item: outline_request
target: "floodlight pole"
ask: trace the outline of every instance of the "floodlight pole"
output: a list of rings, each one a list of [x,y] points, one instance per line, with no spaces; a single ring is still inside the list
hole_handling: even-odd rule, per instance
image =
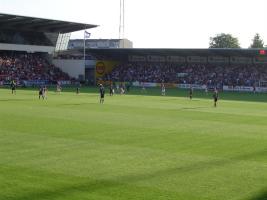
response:
[[[124,39],[124,35],[125,23],[125,2],[124,0],[120,0],[120,9],[119,24],[119,39]]]
[[[122,4],[121,0],[119,0],[120,2],[120,9],[119,22],[119,39],[121,39],[121,28],[122,14],[121,12]]]
[[[125,47],[124,44],[124,39],[125,25],[125,0],[123,0],[123,23],[122,21],[123,25],[123,31],[122,36],[123,38],[122,37],[123,41],[123,49]]]

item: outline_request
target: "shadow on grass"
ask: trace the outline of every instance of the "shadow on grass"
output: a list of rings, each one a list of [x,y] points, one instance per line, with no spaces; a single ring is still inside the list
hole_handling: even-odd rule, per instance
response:
[[[13,197],[9,197],[8,200],[19,200],[32,199],[36,200],[47,199],[52,199],[57,197],[61,197],[72,194],[78,192],[84,192],[88,193],[109,188],[113,188],[135,183],[139,181],[144,181],[159,177],[166,177],[175,175],[183,173],[189,173],[199,171],[203,171],[211,169],[217,167],[222,167],[227,165],[234,164],[238,162],[253,159],[256,157],[261,156],[265,157],[267,154],[267,149],[260,151],[251,153],[237,156],[226,159],[222,159],[213,161],[204,161],[185,166],[177,167],[151,172],[145,173],[147,174],[128,175],[117,177],[114,179],[92,180],[88,181],[76,182],[71,182],[62,186],[54,187],[49,190],[36,190],[26,194],[20,195]],[[267,192],[261,194],[250,199],[251,200],[267,200]]]
[[[267,200],[267,191],[263,192],[260,193],[260,194],[249,199],[250,200]]]

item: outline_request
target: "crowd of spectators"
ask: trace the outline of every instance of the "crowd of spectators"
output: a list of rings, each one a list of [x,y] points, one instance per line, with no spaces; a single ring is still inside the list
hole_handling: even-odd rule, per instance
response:
[[[110,74],[106,75],[105,80],[110,80],[116,82],[153,82],[159,83],[163,82],[168,83],[191,84],[208,85],[206,84],[214,85],[245,86],[254,86],[260,81],[267,81],[267,67],[263,65],[257,65],[253,64],[247,65],[237,65],[209,64],[181,64],[149,63],[126,63],[116,67]]]
[[[19,81],[32,81],[45,80],[51,82],[62,80],[68,80],[71,78],[67,74],[63,72],[58,68],[51,64],[44,58],[40,54],[22,53],[14,53],[0,52],[0,81],[16,80]]]

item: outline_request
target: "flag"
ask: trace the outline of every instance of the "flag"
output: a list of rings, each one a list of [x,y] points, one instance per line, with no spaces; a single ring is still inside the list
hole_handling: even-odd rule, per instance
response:
[[[92,34],[86,31],[84,33],[84,37],[85,39],[89,39],[91,35]]]

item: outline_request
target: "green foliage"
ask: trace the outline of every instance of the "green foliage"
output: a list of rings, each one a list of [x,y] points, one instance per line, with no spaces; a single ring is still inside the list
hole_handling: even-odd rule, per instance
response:
[[[99,96],[96,89],[88,90],[81,88],[81,94],[76,95],[74,89],[58,94],[50,90],[48,94],[48,100],[38,100],[37,91],[18,90],[16,95],[11,95],[9,90],[0,89],[0,199],[7,200],[165,200],[228,200],[257,200],[266,199],[267,173],[267,154],[266,150],[267,142],[267,113],[266,94],[232,93],[221,93],[217,108],[213,108],[212,94],[207,95],[203,92],[194,91],[193,100],[189,100],[187,90],[167,89],[167,94],[173,96],[158,96],[160,89],[148,89],[146,97],[140,94],[140,89],[131,89],[131,95],[116,95],[112,97],[107,96],[103,105],[98,104]]]
[[[256,34],[252,40],[252,45],[251,43],[250,48],[264,48],[264,41],[263,41],[258,33],[256,33]]]
[[[209,48],[240,48],[240,47],[239,43],[238,38],[233,37],[231,34],[228,34],[222,33],[215,36],[216,37],[211,37],[210,40]]]

